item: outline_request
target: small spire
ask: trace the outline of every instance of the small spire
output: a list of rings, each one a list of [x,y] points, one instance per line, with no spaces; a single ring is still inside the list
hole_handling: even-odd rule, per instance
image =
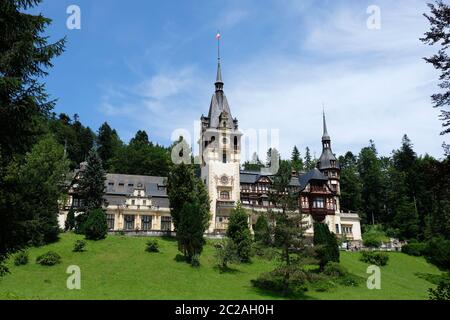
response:
[[[220,42],[221,36],[220,31],[218,31],[216,37],[216,38],[218,42],[218,63],[216,79],[215,85],[216,89],[216,91],[222,91],[223,89],[223,83],[221,69],[220,47]]]
[[[323,132],[322,141],[330,141],[330,137],[327,131],[326,118],[324,107],[324,104],[323,107]]]

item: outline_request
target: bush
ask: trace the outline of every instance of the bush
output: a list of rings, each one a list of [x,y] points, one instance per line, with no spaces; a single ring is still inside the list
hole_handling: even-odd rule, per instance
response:
[[[82,240],[76,240],[74,244],[73,252],[83,252],[86,245],[86,242]]]
[[[95,209],[90,211],[87,218],[86,222],[84,224],[84,232],[86,239],[91,240],[100,240],[105,238],[107,234],[108,230],[105,211],[101,209]]]
[[[254,229],[254,238],[255,242],[261,243],[263,245],[267,246],[271,245],[272,240],[271,239],[269,224],[265,215],[260,215],[257,220]]]
[[[346,269],[338,263],[331,261],[327,263],[324,268],[323,273],[329,276],[336,277],[342,277],[347,275],[348,273]]]
[[[0,278],[6,275],[7,274],[11,273],[10,272],[8,268],[4,263],[3,261],[0,261]]]
[[[157,240],[155,239],[151,239],[146,242],[146,247],[145,251],[148,252],[155,253],[159,252],[159,244]]]
[[[411,243],[404,245],[401,250],[403,254],[404,253],[413,256],[421,256],[425,255],[428,249],[428,245],[427,243],[415,242],[411,242]]]
[[[196,254],[191,257],[191,261],[190,262],[192,267],[199,267],[200,265],[200,255]]]
[[[29,261],[28,252],[24,251],[20,251],[15,255],[14,260],[14,264],[17,266],[26,265],[28,262]]]
[[[47,266],[52,266],[57,264],[61,262],[61,256],[54,252],[50,251],[38,257],[37,256],[36,263]]]
[[[240,262],[237,252],[237,249],[234,243],[229,239],[226,239],[219,243],[215,246],[216,250],[216,257],[217,265],[221,271],[226,271],[228,268],[228,263],[236,263]]]
[[[270,272],[264,273],[260,275],[257,279],[252,279],[251,284],[255,287],[260,289],[274,292],[282,294],[285,296],[301,294],[308,290],[307,289],[306,283],[308,275],[304,272],[300,270],[296,273],[291,275],[293,276],[288,279],[287,287],[283,275],[284,273],[283,268],[279,268]]]
[[[381,225],[366,225],[364,228],[363,241],[363,245],[367,247],[374,248],[379,248],[382,244],[383,242],[387,242],[389,239],[386,233]]]
[[[445,269],[450,270],[450,240],[447,240],[441,237],[437,237],[432,239],[428,242],[427,255],[429,261],[439,267]]]
[[[65,223],[65,231],[70,231],[74,229],[76,224],[75,213],[73,209],[70,209],[67,215]]]
[[[379,238],[379,237],[373,234],[363,235],[363,245],[366,247],[373,248],[377,248],[381,247],[382,243],[382,242]]]
[[[339,262],[339,248],[337,240],[336,235],[330,232],[327,225],[323,223],[314,223],[314,239],[313,239],[319,261],[320,268],[323,269],[328,262],[332,261]]]
[[[434,289],[430,288],[428,291],[430,300],[450,300],[450,278],[448,277],[443,277],[440,281],[436,289]]]
[[[389,256],[384,252],[364,251],[361,254],[360,261],[362,261],[366,263],[373,264],[379,266],[386,266],[389,259]]]

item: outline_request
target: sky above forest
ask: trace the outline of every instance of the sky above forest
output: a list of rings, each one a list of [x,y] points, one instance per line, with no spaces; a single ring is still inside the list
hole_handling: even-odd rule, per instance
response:
[[[306,145],[319,157],[321,150],[322,112],[325,108],[333,150],[338,155],[350,151],[357,153],[373,139],[380,154],[387,155],[400,146],[403,133],[409,136],[417,153],[441,157],[443,153],[441,145],[448,137],[440,136],[439,110],[432,108],[430,95],[437,91],[438,73],[421,58],[435,53],[436,49],[421,43],[419,39],[429,27],[423,13],[428,11],[425,1],[412,0],[330,1],[287,0],[191,1],[45,0],[34,12],[40,12],[54,21],[47,31],[51,41],[67,36],[66,52],[55,60],[53,68],[45,79],[50,96],[58,99],[55,113],[78,114],[81,122],[95,130],[106,120],[126,142],[140,129],[146,130],[151,140],[168,146],[181,128],[190,133],[192,143],[196,143],[197,125],[201,115],[207,114],[214,85],[217,62],[217,29],[221,34],[221,55],[224,89],[231,107],[232,116],[238,118],[240,127],[245,132],[256,132],[261,136],[260,150],[246,150],[245,158],[256,151],[263,157],[272,140],[285,158],[296,144],[303,156]],[[69,5],[78,5],[81,11],[81,29],[69,30],[66,24],[69,15],[66,11]],[[374,17],[370,5],[376,5],[380,13],[379,28],[369,28],[366,22]],[[274,135],[263,140],[273,129]]]

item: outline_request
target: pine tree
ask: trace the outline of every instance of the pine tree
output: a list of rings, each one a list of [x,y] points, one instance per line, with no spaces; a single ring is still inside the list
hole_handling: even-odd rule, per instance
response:
[[[304,166],[303,161],[301,158],[300,153],[296,146],[294,146],[294,148],[292,152],[291,160],[292,164],[292,168],[298,173],[304,170]]]
[[[314,160],[313,162],[309,147],[306,147],[305,153],[304,166],[306,170],[310,170],[314,168],[315,167]]]
[[[328,262],[339,262],[339,248],[337,240],[336,235],[330,232],[328,226],[323,223],[319,223],[315,222],[314,225],[314,237],[313,241],[315,246],[319,261],[319,265],[322,270]]]
[[[227,231],[227,235],[231,240],[234,244],[237,250],[237,254],[241,262],[247,263],[250,262],[251,246],[252,244],[251,235],[248,222],[249,217],[245,210],[241,205],[239,201],[237,205],[232,212],[229,219],[228,227]]]
[[[121,145],[121,142],[117,134],[117,132],[110,127],[106,121],[99,129],[97,139],[97,151],[100,157],[105,168],[109,168],[109,162],[118,151],[118,149]]]
[[[351,152],[347,152],[344,156],[339,157],[339,163],[341,168],[340,177],[341,195],[340,200],[341,208],[345,211],[352,211],[357,212],[361,207],[361,199],[362,185],[361,180],[359,176],[357,165],[357,159]]]
[[[188,261],[191,261],[194,256],[198,256],[201,252],[204,244],[203,235],[209,225],[210,219],[210,200],[205,186],[202,181],[195,176],[191,166],[183,163],[173,166],[169,175],[168,182],[168,195],[171,207],[171,214],[177,236],[178,246],[179,251],[183,253]]]
[[[441,134],[446,134],[450,133],[450,111],[443,108],[449,108],[450,102],[450,57],[447,52],[450,44],[450,6],[441,0],[437,0],[435,4],[429,3],[428,5],[432,14],[424,14],[430,24],[430,30],[425,33],[425,37],[419,39],[423,42],[430,45],[439,45],[440,47],[436,54],[428,58],[424,58],[426,62],[431,64],[442,73],[439,78],[441,82],[439,86],[442,91],[432,95],[432,101],[435,108],[441,108],[441,118],[444,130]]]
[[[105,189],[106,174],[103,168],[101,159],[98,154],[95,150],[91,150],[88,156],[85,170],[82,174],[79,184],[78,192],[83,200],[87,211],[94,209],[102,208],[105,203],[104,197]]]
[[[6,182],[5,174],[13,164],[13,159],[23,159],[26,152],[30,150],[37,140],[42,128],[40,124],[44,118],[54,106],[54,101],[49,101],[42,79],[47,75],[48,69],[52,67],[52,59],[63,52],[65,39],[50,43],[44,31],[52,21],[41,14],[33,14],[33,8],[41,1],[9,1],[0,1],[0,103],[0,259],[10,252],[23,245],[27,237],[19,234],[17,229],[23,214],[15,204],[17,180]]]

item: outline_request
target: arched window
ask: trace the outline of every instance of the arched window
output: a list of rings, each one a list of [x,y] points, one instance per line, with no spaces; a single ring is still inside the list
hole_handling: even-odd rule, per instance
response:
[[[223,151],[223,163],[227,163],[227,156],[226,151]]]
[[[237,151],[238,149],[238,139],[236,135],[234,138],[234,150]]]

